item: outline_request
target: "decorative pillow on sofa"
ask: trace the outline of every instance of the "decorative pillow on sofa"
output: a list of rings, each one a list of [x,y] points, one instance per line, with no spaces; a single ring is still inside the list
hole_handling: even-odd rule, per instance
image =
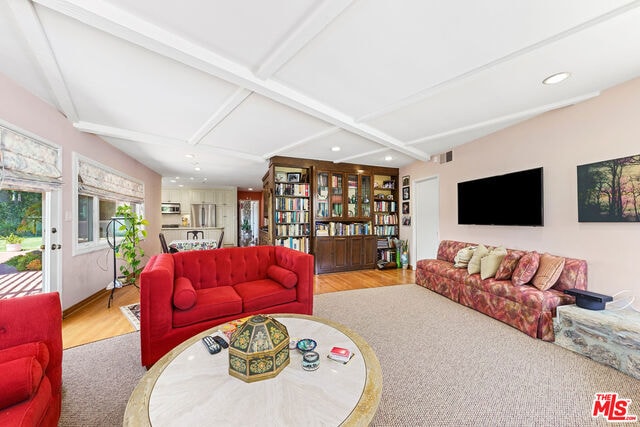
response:
[[[32,397],[38,388],[43,377],[43,368],[35,357],[26,357],[4,362],[0,366],[0,372],[9,373],[9,374],[0,376],[0,408],[4,408],[26,400]]]
[[[539,267],[532,281],[533,285],[540,290],[544,291],[552,287],[557,281],[561,274],[565,264],[565,260],[563,257],[559,257],[544,253],[540,258]]]
[[[516,268],[513,273],[511,279],[513,285],[518,286],[523,285],[529,282],[534,276],[539,266],[540,255],[536,251],[532,251],[527,253],[521,257]]]
[[[481,259],[487,255],[488,255],[489,251],[484,245],[480,244],[476,249],[468,265],[468,273],[473,274],[480,273],[481,269]]]
[[[471,259],[476,248],[476,246],[469,246],[458,251],[454,259],[454,268],[467,268],[468,264]]]
[[[184,277],[179,277],[175,279],[174,288],[173,303],[176,308],[182,310],[187,310],[191,308],[196,304],[197,294],[191,282],[188,278]]]
[[[503,247],[500,246],[490,251],[488,255],[482,258],[481,261],[480,275],[482,280],[489,278],[494,277],[502,261],[507,254],[507,250]]]
[[[297,275],[292,271],[286,269],[277,265],[270,265],[267,270],[267,277],[277,282],[286,288],[293,288],[297,283]]]
[[[512,275],[515,270],[522,255],[520,252],[508,251],[507,255],[503,259],[496,273],[495,278],[497,280],[507,280],[511,279]]]

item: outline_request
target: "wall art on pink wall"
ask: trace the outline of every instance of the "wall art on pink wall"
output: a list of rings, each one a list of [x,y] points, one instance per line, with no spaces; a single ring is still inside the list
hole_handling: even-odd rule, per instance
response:
[[[578,190],[578,222],[640,222],[640,155],[631,156],[577,166]]]

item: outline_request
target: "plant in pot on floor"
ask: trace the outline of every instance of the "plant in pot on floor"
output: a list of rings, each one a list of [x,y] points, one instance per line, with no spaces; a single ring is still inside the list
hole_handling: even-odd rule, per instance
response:
[[[148,225],[148,221],[141,216],[132,211],[130,205],[120,205],[116,211],[116,216],[124,218],[123,222],[118,229],[118,235],[122,235],[122,240],[118,243],[117,254],[125,261],[120,267],[120,271],[124,278],[124,284],[136,284],[138,278],[143,268],[141,264],[145,254],[140,244],[141,240],[147,237],[147,233],[144,226]]]
[[[1,238],[6,241],[6,251],[9,252],[18,252],[22,250],[22,249],[21,245],[24,239],[25,238],[23,238],[12,233],[7,236]]]

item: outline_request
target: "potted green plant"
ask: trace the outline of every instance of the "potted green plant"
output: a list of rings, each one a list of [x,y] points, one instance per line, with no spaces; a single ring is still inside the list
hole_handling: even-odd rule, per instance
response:
[[[6,242],[6,251],[9,252],[17,252],[22,250],[21,242],[25,239],[12,233],[7,236],[3,237],[3,238]]]
[[[125,261],[120,267],[120,271],[124,278],[125,284],[135,284],[143,268],[141,264],[145,254],[139,242],[146,237],[147,233],[144,226],[148,225],[148,221],[141,216],[132,211],[130,205],[120,205],[116,211],[116,216],[124,219],[118,230],[118,235],[123,236],[117,247],[117,254]]]

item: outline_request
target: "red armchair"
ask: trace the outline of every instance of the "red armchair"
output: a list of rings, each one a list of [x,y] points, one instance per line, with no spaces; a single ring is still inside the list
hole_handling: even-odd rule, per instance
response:
[[[0,300],[0,426],[57,426],[61,411],[62,367],[62,313],[59,294],[55,292],[15,298]]]

